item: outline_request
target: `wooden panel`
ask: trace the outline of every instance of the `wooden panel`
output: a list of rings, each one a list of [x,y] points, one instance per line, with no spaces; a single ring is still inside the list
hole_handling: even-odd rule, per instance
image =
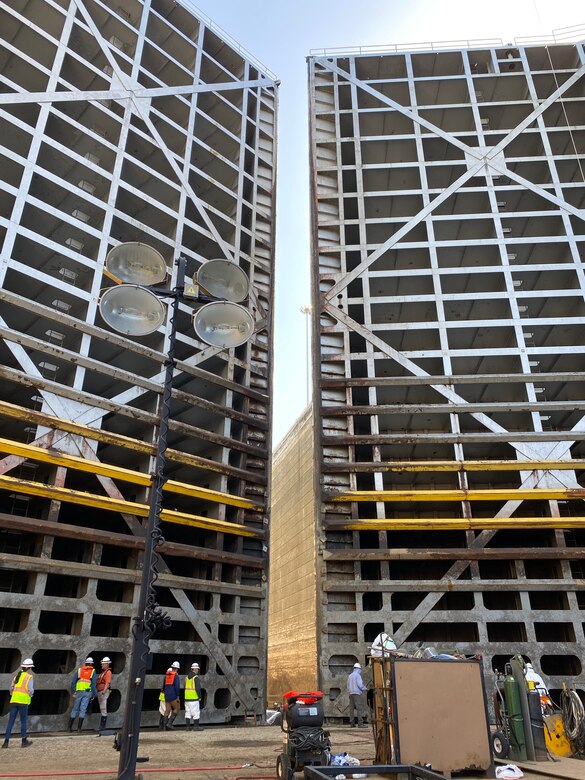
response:
[[[493,765],[481,663],[477,661],[405,659],[397,658],[392,661],[393,706],[396,714],[396,746],[398,763],[431,765],[435,771],[449,772],[473,769],[487,771]]]

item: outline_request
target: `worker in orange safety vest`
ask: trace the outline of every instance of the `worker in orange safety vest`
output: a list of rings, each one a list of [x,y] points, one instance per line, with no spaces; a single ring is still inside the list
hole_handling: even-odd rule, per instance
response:
[[[96,679],[96,674],[93,665],[93,657],[87,657],[83,666],[77,669],[72,680],[71,686],[71,690],[74,701],[73,707],[71,712],[68,730],[73,731],[73,723],[77,715],[79,716],[77,727],[77,732],[81,731],[85,715],[90,701],[97,696]]]
[[[179,673],[180,665],[178,661],[174,661],[167,670],[163,683],[162,689],[165,699],[165,716],[163,721],[165,730],[174,729],[173,723],[176,718],[180,708],[180,682]]]
[[[32,745],[32,741],[27,738],[27,728],[28,710],[34,691],[34,685],[32,671],[34,664],[32,658],[27,658],[23,661],[21,671],[13,678],[10,690],[11,695],[9,709],[9,718],[5,733],[5,737],[1,748],[8,748],[10,737],[18,714],[20,718],[21,732],[21,746],[24,748]]]

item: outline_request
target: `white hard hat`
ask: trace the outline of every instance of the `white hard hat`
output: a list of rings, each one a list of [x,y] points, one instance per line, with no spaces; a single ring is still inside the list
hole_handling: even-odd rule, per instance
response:
[[[22,662],[22,666],[25,667],[34,667],[34,663],[32,659],[31,658],[27,658]]]
[[[94,662],[93,658],[91,657],[87,657],[85,661],[85,664],[93,664]]]
[[[198,669],[200,668],[198,663],[194,663],[191,665],[191,669]]]
[[[355,669],[360,669],[362,668],[360,663],[355,663],[353,667]]]
[[[181,668],[180,667],[180,665],[178,661],[176,661],[172,663],[172,668],[177,669]]]
[[[106,656],[107,657],[102,658],[101,663],[106,663],[110,664],[111,663],[111,659],[110,658]]]

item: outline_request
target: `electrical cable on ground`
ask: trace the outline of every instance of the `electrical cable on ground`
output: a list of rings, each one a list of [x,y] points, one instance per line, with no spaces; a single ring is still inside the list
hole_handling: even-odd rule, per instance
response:
[[[561,713],[563,725],[566,735],[570,742],[574,752],[578,757],[585,758],[585,708],[580,698],[575,690],[569,690],[563,684],[563,689],[561,695]]]
[[[33,778],[56,777],[64,777],[102,775],[112,775],[112,769],[105,769],[103,770],[94,770],[66,772],[61,771],[44,773],[35,772],[23,773],[0,773],[0,778]],[[140,768],[140,774],[151,773],[191,772],[240,769],[251,766],[251,764],[245,764],[243,765],[217,766],[183,767],[155,768]]]

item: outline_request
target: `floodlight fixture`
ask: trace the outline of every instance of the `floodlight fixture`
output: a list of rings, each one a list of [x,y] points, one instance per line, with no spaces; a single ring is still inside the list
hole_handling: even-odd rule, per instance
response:
[[[126,242],[120,244],[109,251],[105,261],[106,270],[123,283],[149,286],[158,284],[165,280],[167,273],[166,263],[162,255],[155,248],[140,242]]]
[[[125,335],[136,336],[143,336],[153,333],[164,323],[166,316],[166,307],[155,294],[146,288],[132,284],[122,284],[117,286],[109,288],[103,292],[99,304],[100,314],[107,324],[114,330]]]
[[[227,348],[240,346],[249,340],[254,330],[254,321],[249,311],[241,305],[227,301],[208,302],[195,313],[193,324],[196,333],[201,340],[210,345]]]
[[[240,303],[248,297],[249,287],[249,281],[245,272],[234,262],[222,259],[212,259],[203,264],[197,273],[196,279],[199,286],[204,292],[213,297],[236,303]]]

